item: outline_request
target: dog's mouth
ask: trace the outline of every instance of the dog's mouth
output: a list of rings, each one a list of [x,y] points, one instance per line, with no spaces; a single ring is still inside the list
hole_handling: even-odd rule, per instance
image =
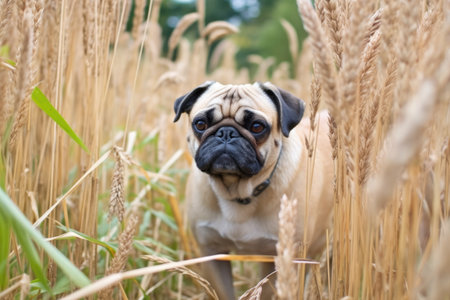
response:
[[[228,153],[224,153],[220,155],[219,155],[216,160],[212,163],[209,174],[210,173],[213,175],[238,175],[242,174],[242,172],[233,158]]]

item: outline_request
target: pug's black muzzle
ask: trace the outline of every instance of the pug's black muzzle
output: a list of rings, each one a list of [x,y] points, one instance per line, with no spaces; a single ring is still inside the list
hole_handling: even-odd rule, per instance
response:
[[[202,171],[212,175],[223,175],[227,174],[245,177],[249,177],[255,175],[261,170],[263,163],[255,147],[254,140],[251,139],[246,132],[242,134],[235,126],[222,124],[226,126],[214,128],[214,133],[208,130],[202,138],[201,144],[195,156],[195,160],[198,168]]]

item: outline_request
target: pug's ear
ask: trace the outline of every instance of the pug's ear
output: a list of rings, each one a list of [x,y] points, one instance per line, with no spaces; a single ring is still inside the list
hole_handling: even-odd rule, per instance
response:
[[[183,112],[189,113],[195,103],[198,99],[211,85],[215,83],[214,81],[207,81],[190,92],[176,99],[174,106],[175,116],[174,120],[172,121],[174,122],[178,121],[180,117]]]
[[[270,83],[258,83],[260,87],[267,96],[272,100],[276,107],[278,114],[279,123],[282,132],[284,136],[288,137],[291,130],[299,123],[302,118],[304,112],[305,106],[304,101],[296,97],[290,93],[279,88]]]

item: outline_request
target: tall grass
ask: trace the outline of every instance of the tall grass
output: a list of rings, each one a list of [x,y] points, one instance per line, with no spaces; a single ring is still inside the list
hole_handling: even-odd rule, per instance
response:
[[[187,152],[185,138],[188,123],[171,123],[173,99],[208,79],[229,83],[244,83],[253,80],[266,81],[271,60],[255,56],[248,59],[260,65],[255,77],[250,80],[247,70],[236,70],[234,61],[235,47],[230,39],[223,39],[211,55],[211,73],[205,73],[210,43],[236,31],[235,27],[223,22],[204,23],[205,1],[198,1],[198,11],[182,19],[170,39],[170,55],[166,58],[161,51],[162,40],[158,23],[160,1],[149,0],[149,14],[135,13],[132,33],[124,31],[131,3],[123,0],[93,1],[22,1],[2,0],[0,4],[0,185],[30,222],[93,282],[89,293],[97,293],[100,298],[202,298],[215,293],[203,278],[183,266],[183,261],[199,254],[185,223],[183,201],[185,180],[191,159]],[[309,103],[309,117],[313,121],[319,107],[330,111],[330,137],[335,165],[335,180],[329,188],[335,191],[334,219],[327,235],[327,248],[319,259],[321,267],[300,267],[296,273],[283,268],[282,275],[296,274],[297,284],[277,283],[279,296],[292,295],[314,299],[338,299],[345,297],[368,299],[398,299],[403,298],[448,299],[450,262],[444,249],[449,249],[450,123],[450,3],[446,0],[418,1],[414,4],[400,0],[384,1],[319,0],[314,9],[309,0],[298,0],[299,11],[309,36],[298,55],[296,38],[290,39],[296,77],[291,79],[284,63],[276,68],[271,79],[276,85],[289,90]],[[41,277],[26,250],[35,245],[11,230],[11,221],[0,222],[1,269],[6,275],[2,276],[0,297],[59,297],[76,291],[77,287],[37,242],[38,261],[44,273]],[[37,85],[88,148],[87,153],[31,101],[31,92]],[[239,291],[257,296],[263,282],[250,290],[257,282],[254,264],[235,262],[235,282]],[[309,175],[314,171],[316,128],[306,137]],[[280,245],[290,245],[289,257],[308,255],[307,244],[295,245],[286,237]],[[192,43],[183,38],[183,32],[194,23],[198,28],[200,38]],[[171,261],[182,262],[147,271],[146,267]],[[295,28],[283,20],[284,29],[291,37]],[[282,254],[277,261],[277,266],[287,266]],[[145,1],[136,1],[136,7],[145,7]],[[119,277],[115,272],[130,271]],[[292,221],[281,219],[282,226]]]

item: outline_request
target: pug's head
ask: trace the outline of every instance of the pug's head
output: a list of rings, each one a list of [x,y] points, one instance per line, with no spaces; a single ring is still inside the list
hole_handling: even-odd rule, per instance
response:
[[[191,130],[188,136],[189,149],[194,158],[198,168],[209,175],[214,190],[218,196],[226,199],[247,198],[255,194],[254,189],[272,173],[281,154],[283,136],[287,138],[290,132],[301,120],[304,110],[304,102],[291,94],[268,83],[259,83],[240,85],[223,85],[219,83],[210,81],[205,83],[183,96],[177,99],[174,106],[176,122],[184,112],[188,113],[191,126]]]

